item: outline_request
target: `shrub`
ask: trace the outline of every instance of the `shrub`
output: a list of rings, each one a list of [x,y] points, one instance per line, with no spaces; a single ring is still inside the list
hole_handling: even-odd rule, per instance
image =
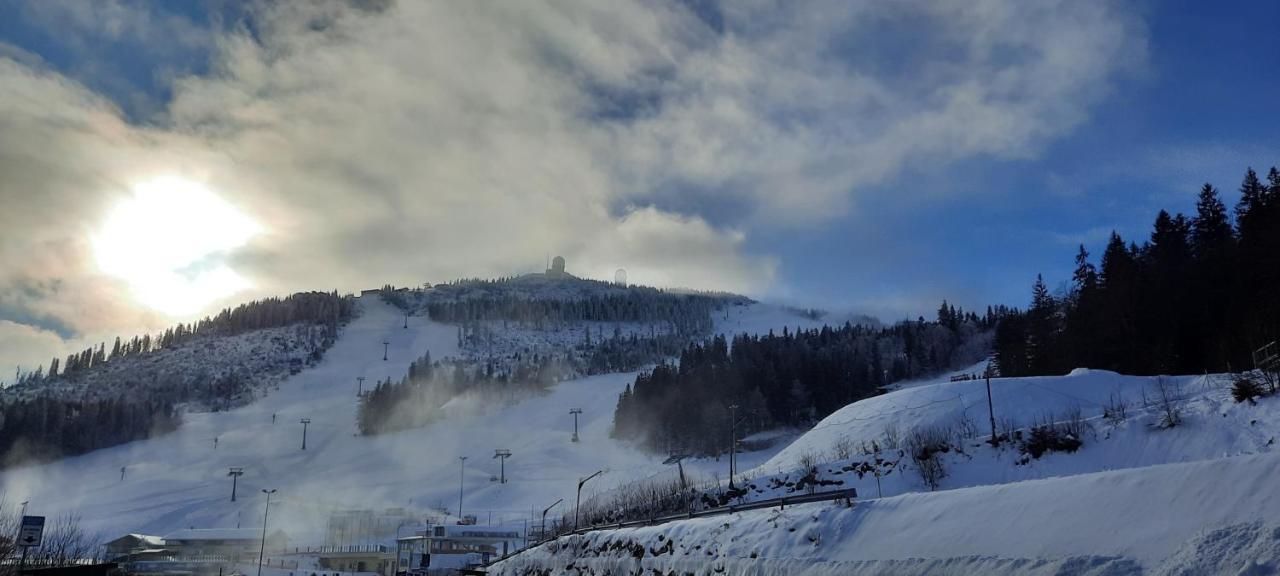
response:
[[[1032,426],[1019,443],[1019,450],[1028,457],[1037,459],[1049,452],[1060,452],[1071,453],[1079,449],[1083,444],[1082,440],[1087,426],[1080,408],[1076,406],[1068,409],[1058,420],[1047,416],[1043,422]],[[1024,458],[1023,463],[1029,460]]]
[[[1262,385],[1256,380],[1248,375],[1242,374],[1235,379],[1232,385],[1231,391],[1233,399],[1239,403],[1248,401],[1251,404],[1256,404],[1256,398],[1261,397],[1266,395],[1266,391]]]
[[[849,437],[842,436],[833,443],[832,450],[833,459],[839,461],[848,460],[852,458],[856,450],[855,444]]]
[[[946,476],[945,468],[940,455],[951,450],[950,432],[949,428],[935,426],[912,429],[906,440],[906,448],[924,484],[931,490],[936,490],[940,485],[941,480]]]
[[[1160,421],[1159,426],[1163,428],[1171,428],[1181,424],[1183,400],[1181,386],[1174,380],[1162,376],[1156,378],[1155,389],[1154,388],[1156,405],[1160,413]]]
[[[1113,424],[1117,424],[1126,420],[1128,415],[1128,402],[1119,393],[1112,393],[1107,404],[1104,408],[1103,415],[1105,419]]]

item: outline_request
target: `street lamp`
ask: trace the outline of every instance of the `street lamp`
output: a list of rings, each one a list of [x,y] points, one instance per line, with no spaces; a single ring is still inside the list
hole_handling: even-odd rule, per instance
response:
[[[543,541],[547,540],[545,529],[545,521],[547,513],[553,508],[558,505],[564,500],[561,498],[554,503],[542,511],[541,522],[540,534]]]
[[[258,567],[257,576],[261,576],[263,560],[263,557],[265,553],[265,539],[267,532],[267,523],[269,511],[270,498],[272,494],[276,493],[277,489],[263,489],[262,491],[266,496],[266,503],[264,507],[264,520]]]
[[[605,470],[599,470],[589,476],[580,480],[577,487],[577,497],[575,506],[574,521],[574,530],[577,531],[579,527],[579,517],[580,499],[581,491],[585,483],[593,478],[602,474]]]

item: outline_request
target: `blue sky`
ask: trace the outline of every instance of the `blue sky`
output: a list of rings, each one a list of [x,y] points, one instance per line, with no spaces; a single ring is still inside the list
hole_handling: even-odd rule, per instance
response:
[[[881,185],[888,190],[919,186],[973,190],[975,194],[923,202],[904,209],[868,207],[869,214],[812,233],[757,237],[755,241],[782,248],[783,276],[793,279],[796,297],[837,303],[858,292],[891,301],[905,287],[936,286],[936,294],[974,306],[989,302],[1025,306],[1037,272],[1053,283],[1069,280],[1077,242],[1099,256],[1111,228],[1139,243],[1147,238],[1157,210],[1192,212],[1201,183],[1213,182],[1232,206],[1246,165],[1260,171],[1280,162],[1280,136],[1277,132],[1275,99],[1280,90],[1280,36],[1265,33],[1266,23],[1280,21],[1280,4],[1263,2],[1214,3],[1178,1],[1145,3],[1143,11],[1150,34],[1149,61],[1141,72],[1123,80],[1110,98],[1094,108],[1090,120],[1031,159],[1010,161],[979,159],[931,170],[927,167]],[[843,258],[847,245],[875,241],[887,230],[900,230],[910,242],[869,260]]]
[[[1255,2],[977,1],[970,3],[808,1],[777,6],[712,1],[464,4],[370,0],[259,4],[225,0],[0,2],[0,198],[6,205],[0,267],[0,348],[18,349],[0,363],[157,327],[248,298],[306,289],[345,289],[535,271],[549,253],[565,254],[572,272],[605,279],[622,266],[634,282],[734,290],[800,304],[871,313],[889,319],[930,313],[943,298],[970,308],[993,303],[1024,305],[1037,272],[1053,285],[1066,280],[1078,242],[1097,254],[1111,229],[1141,242],[1158,210],[1190,211],[1200,184],[1213,181],[1233,203],[1243,170],[1280,163],[1275,121],[1280,4]],[[201,189],[254,223],[251,236],[203,241],[179,226],[170,245],[202,247],[165,270],[143,259],[109,270],[97,253],[110,215],[129,205],[160,222],[207,216],[127,203],[154,182],[171,182],[174,194]],[[176,278],[205,297],[198,312],[174,313],[154,300]]]

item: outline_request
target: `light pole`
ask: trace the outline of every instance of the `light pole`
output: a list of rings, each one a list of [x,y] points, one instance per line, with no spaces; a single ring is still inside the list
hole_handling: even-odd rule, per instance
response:
[[[505,485],[505,459],[511,456],[511,451],[507,449],[495,449],[494,459],[500,459],[500,483]]]
[[[599,470],[589,476],[580,480],[577,487],[577,495],[574,514],[574,530],[577,531],[579,527],[579,514],[581,490],[586,482],[603,473],[603,470]]]
[[[388,360],[388,354],[389,340],[385,340],[383,341],[384,347],[384,356],[383,360],[386,361]]]
[[[578,416],[583,412],[581,408],[571,408],[569,412],[573,416],[574,420],[574,432],[571,441],[574,442],[579,442],[578,425]]]
[[[544,542],[547,539],[545,529],[545,521],[547,513],[553,508],[558,505],[563,501],[563,497],[551,505],[546,508],[542,511],[540,533],[541,538]]]
[[[262,491],[266,496],[266,503],[264,507],[264,519],[260,552],[257,574],[257,576],[261,576],[263,557],[265,553],[265,539],[267,532],[267,524],[269,512],[269,507],[271,494],[277,493],[277,489],[263,489]]]
[[[231,497],[231,502],[235,502],[236,500],[238,476],[243,475],[243,467],[230,467],[228,475],[233,478],[233,491]]]
[[[367,377],[362,376],[358,376],[356,379],[358,383],[357,395],[358,399],[362,394],[362,389],[363,383]]]
[[[306,446],[307,428],[311,420],[308,418],[303,418],[299,421],[305,427],[303,432],[301,450],[306,450]]]
[[[729,406],[731,413],[731,442],[729,464],[729,485],[730,489],[734,489],[734,477],[736,469],[735,465],[736,455],[736,425],[737,423],[736,412],[738,405],[734,404]]]
[[[468,456],[459,456],[460,464],[460,483],[459,494],[458,517],[461,522],[462,516],[463,491],[465,474],[465,461]]]

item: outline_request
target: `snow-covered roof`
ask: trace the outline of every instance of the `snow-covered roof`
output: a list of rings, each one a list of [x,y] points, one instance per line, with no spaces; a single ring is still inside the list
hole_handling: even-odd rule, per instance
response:
[[[244,540],[259,541],[262,536],[262,528],[190,528],[176,531],[165,536],[164,540],[169,541],[216,540]],[[281,532],[278,530],[271,532],[270,537],[275,537]]]
[[[137,541],[141,544],[160,547],[164,546],[165,540],[163,537],[157,536],[133,533],[131,533],[111,541],[107,543],[110,544],[131,538]]]

